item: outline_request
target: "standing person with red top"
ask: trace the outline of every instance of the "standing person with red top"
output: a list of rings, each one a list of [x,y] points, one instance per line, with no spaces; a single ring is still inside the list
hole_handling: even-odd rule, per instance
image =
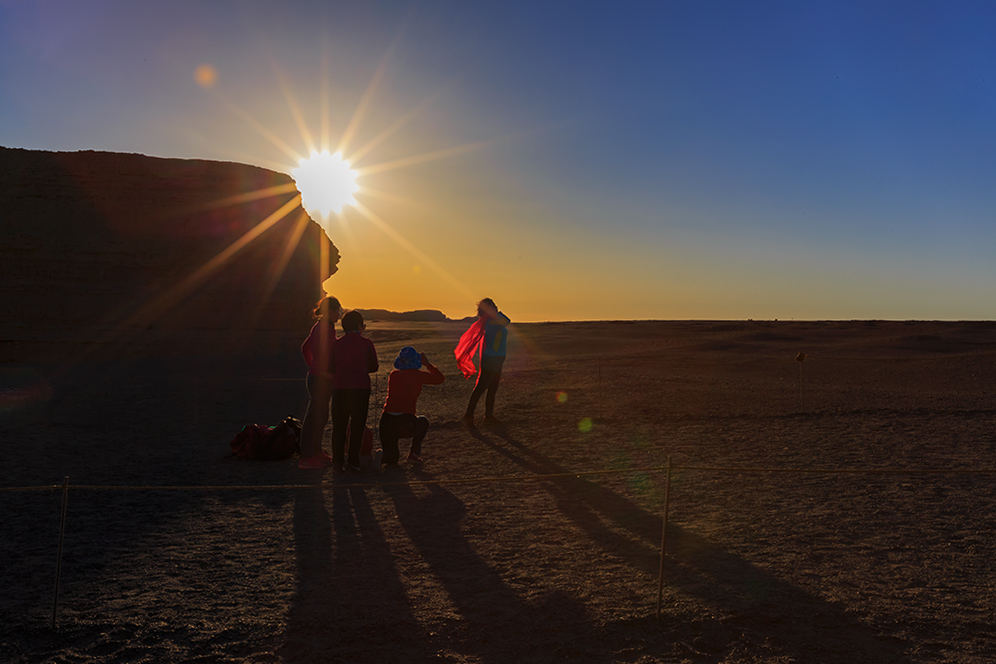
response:
[[[334,468],[340,469],[345,459],[350,471],[361,472],[360,452],[365,429],[371,391],[370,373],[378,371],[378,361],[373,341],[361,335],[364,328],[362,315],[356,311],[351,311],[342,317],[343,336],[339,338],[333,346],[331,367],[333,380],[331,415],[333,424],[332,441],[333,452],[332,461]],[[349,431],[347,453],[347,427]]]
[[[323,468],[331,463],[331,457],[323,451],[323,444],[324,431],[330,415],[330,402],[333,385],[333,378],[330,368],[332,347],[336,340],[334,323],[340,318],[341,306],[336,297],[328,296],[323,298],[316,304],[313,315],[317,320],[301,349],[308,371],[306,380],[310,398],[310,402],[303,421],[300,442],[301,455],[299,469]]]
[[[407,461],[414,463],[422,463],[421,452],[422,443],[429,429],[429,421],[427,417],[417,415],[416,405],[423,385],[438,385],[445,381],[444,375],[430,363],[424,353],[418,353],[413,347],[405,346],[400,352],[394,363],[395,370],[389,374],[387,396],[379,426],[379,433],[383,451],[382,462],[386,465],[396,465],[400,457],[398,442],[399,438],[413,438]]]
[[[469,401],[463,420],[470,427],[474,427],[474,414],[480,397],[485,394],[485,425],[499,426],[500,422],[494,416],[495,399],[506,354],[509,318],[500,312],[491,298],[486,298],[477,303],[478,318],[462,336],[455,350],[458,365],[467,379],[478,372],[473,362],[474,356],[479,354],[480,370],[476,384]]]

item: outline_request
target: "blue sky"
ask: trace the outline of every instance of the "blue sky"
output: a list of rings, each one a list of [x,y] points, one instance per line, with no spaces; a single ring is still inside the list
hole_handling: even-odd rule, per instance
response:
[[[996,47],[996,11],[988,3],[708,2],[15,2],[0,0],[0,146],[48,150],[103,150],[244,162],[290,172],[292,151],[307,154],[306,134],[338,141],[357,118],[347,151],[369,145],[356,166],[396,165],[361,180],[369,192],[358,197],[369,214],[349,210],[332,234],[344,257],[329,287],[351,307],[438,308],[453,316],[468,315],[479,297],[491,296],[516,320],[631,318],[992,319],[996,268]],[[214,86],[197,85],[193,73],[205,64],[218,73]]]

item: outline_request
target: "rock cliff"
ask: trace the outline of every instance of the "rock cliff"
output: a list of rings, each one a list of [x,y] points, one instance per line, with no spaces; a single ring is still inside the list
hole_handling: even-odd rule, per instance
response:
[[[141,155],[99,152],[49,152],[0,148],[0,362],[57,360],[94,356],[128,356],[231,351],[263,352],[294,348],[310,323],[310,308],[321,292],[321,281],[335,270],[339,252],[331,246],[331,266],[320,275],[319,246],[325,235],[293,202],[297,194],[290,176],[247,165],[220,162],[155,158]],[[278,220],[274,214],[283,209],[290,212]]]

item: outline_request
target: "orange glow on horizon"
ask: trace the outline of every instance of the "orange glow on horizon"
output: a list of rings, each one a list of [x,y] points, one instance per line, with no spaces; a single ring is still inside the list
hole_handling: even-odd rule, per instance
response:
[[[410,181],[417,188],[404,192],[406,180],[387,178],[360,186],[357,180],[419,166],[492,147],[498,139],[474,141],[443,148],[417,151],[401,157],[395,144],[387,152],[391,155],[379,162],[370,159],[377,149],[400,137],[403,129],[441,97],[441,91],[426,96],[411,109],[403,112],[380,131],[364,136],[361,130],[376,102],[376,95],[387,75],[390,50],[376,69],[339,135],[334,152],[330,147],[333,138],[331,128],[332,95],[326,75],[318,84],[320,113],[317,135],[310,128],[281,68],[273,63],[274,74],[302,144],[311,157],[303,157],[289,142],[213,89],[211,93],[266,140],[298,165],[273,164],[274,169],[290,173],[301,196],[295,199],[335,246],[343,260],[336,266],[329,264],[331,253],[322,240],[319,273],[332,276],[322,281],[322,287],[358,308],[389,308],[394,310],[431,309],[453,312],[471,308],[482,297],[473,281],[492,276],[479,274],[471,257],[481,249],[456,248],[456,244],[468,238],[458,231],[463,222],[453,211],[453,200],[428,202],[417,187],[418,177]],[[236,203],[266,195],[263,191],[241,194],[216,204]],[[281,274],[293,249],[286,247],[280,268]],[[300,240],[304,231],[297,227],[291,237]],[[327,55],[323,55],[323,73],[328,71]],[[346,150],[356,141],[360,145],[351,153]],[[472,280],[459,276],[469,270]],[[285,206],[279,213],[289,214]]]

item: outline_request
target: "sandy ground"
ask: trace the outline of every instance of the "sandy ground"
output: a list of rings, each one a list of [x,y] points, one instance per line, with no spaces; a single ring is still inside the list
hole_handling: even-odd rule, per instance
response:
[[[590,323],[516,325],[499,399],[500,429],[469,430],[458,421],[472,386],[458,375],[451,353],[462,324],[369,324],[383,362],[370,412],[375,426],[390,362],[403,344],[426,351],[448,376],[445,385],[425,388],[419,409],[434,422],[425,446],[425,465],[360,475],[298,470],[296,461],[248,462],[228,455],[228,441],[248,421],[274,424],[287,414],[304,415],[303,365],[297,354],[160,358],[21,367],[49,380],[53,396],[46,406],[31,403],[45,390],[14,393],[8,366],[0,472],[0,660],[7,662],[730,662],[991,662],[995,660],[996,558],[996,323],[764,322]],[[52,487],[70,481],[57,626],[52,628],[62,492]],[[661,617],[656,612],[667,459],[673,464]]]

